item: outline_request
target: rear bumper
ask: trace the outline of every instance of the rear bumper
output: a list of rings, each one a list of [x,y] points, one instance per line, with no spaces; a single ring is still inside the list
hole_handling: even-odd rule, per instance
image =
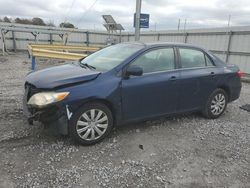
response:
[[[239,86],[231,88],[231,90],[229,102],[235,101],[236,100],[240,97],[241,89],[242,88],[241,83]]]

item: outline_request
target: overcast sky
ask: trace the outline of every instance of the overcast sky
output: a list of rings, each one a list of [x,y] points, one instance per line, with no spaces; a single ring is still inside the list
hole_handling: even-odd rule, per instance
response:
[[[71,22],[79,28],[86,29],[104,29],[101,15],[106,14],[111,14],[117,22],[122,24],[126,30],[133,30],[133,16],[135,9],[136,0],[38,0],[0,0],[0,17],[6,16],[28,18],[37,17],[41,17],[47,22],[52,21],[57,25],[65,20]],[[250,25],[250,0],[142,0],[142,13],[146,13],[150,14],[150,28],[146,30],[176,29],[178,24],[178,19],[181,18],[181,26],[183,29],[184,21],[187,18],[187,28],[222,27],[227,26],[229,14],[231,17],[231,25],[233,26]]]

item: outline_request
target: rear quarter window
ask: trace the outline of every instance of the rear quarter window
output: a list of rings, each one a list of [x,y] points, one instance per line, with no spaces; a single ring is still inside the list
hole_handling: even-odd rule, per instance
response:
[[[205,55],[206,62],[207,66],[214,66],[214,64],[213,63],[207,55]]]

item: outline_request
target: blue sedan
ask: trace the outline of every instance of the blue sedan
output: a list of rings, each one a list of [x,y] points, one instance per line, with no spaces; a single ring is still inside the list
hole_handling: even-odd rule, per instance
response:
[[[111,131],[114,126],[121,125],[137,121],[143,121],[167,115],[199,111],[207,118],[217,118],[222,115],[226,108],[227,104],[239,98],[241,87],[241,80],[242,73],[236,65],[227,65],[218,58],[205,49],[186,44],[168,43],[135,43],[123,43],[107,47],[77,62],[45,69],[28,74],[25,83],[24,110],[28,117],[29,122],[38,121],[56,127],[59,132],[64,135],[68,134],[76,141],[82,144],[93,144],[105,138]]]

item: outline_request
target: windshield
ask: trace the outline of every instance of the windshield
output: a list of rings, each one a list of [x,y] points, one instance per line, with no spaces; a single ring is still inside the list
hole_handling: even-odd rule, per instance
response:
[[[88,66],[88,65],[96,70],[104,72],[110,70],[115,67],[121,63],[130,56],[134,53],[138,51],[144,47],[142,45],[132,44],[117,44],[119,45],[115,45],[108,47],[107,47],[92,54],[83,59],[80,63],[80,64]]]

